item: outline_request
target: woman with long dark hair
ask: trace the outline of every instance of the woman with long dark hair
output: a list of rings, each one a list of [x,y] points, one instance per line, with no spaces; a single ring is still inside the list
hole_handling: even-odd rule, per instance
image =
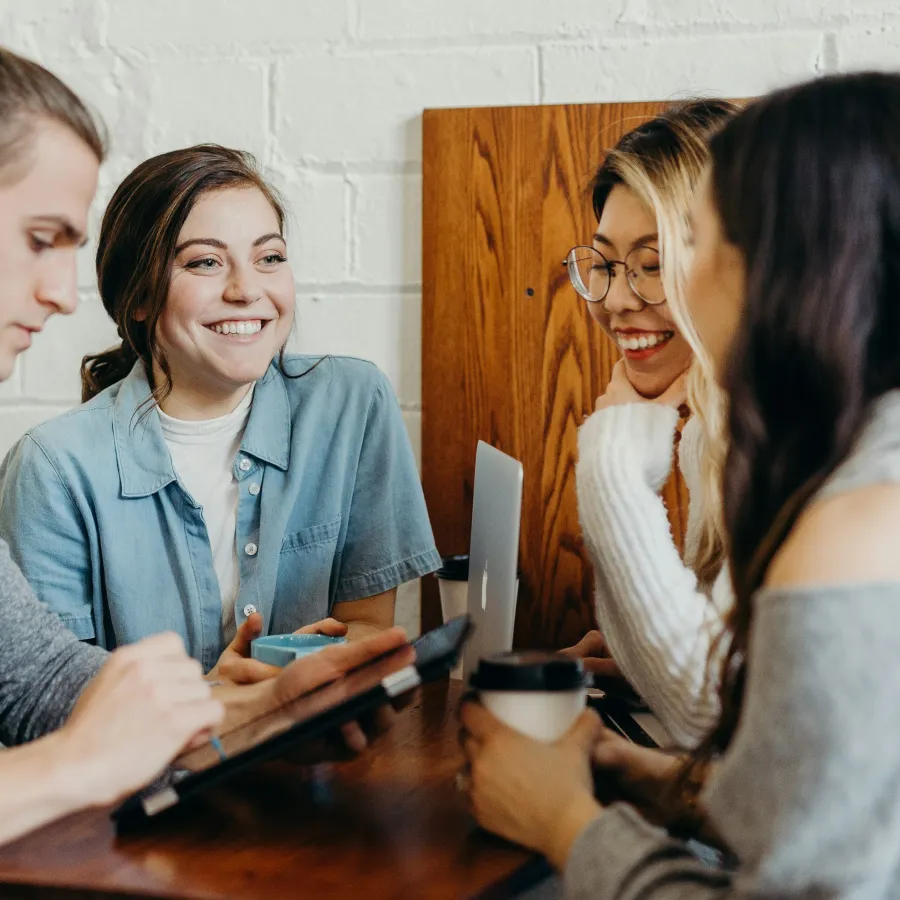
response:
[[[736,603],[726,625],[720,722],[679,775],[685,788],[706,781],[699,799],[712,829],[738,860],[735,872],[703,865],[679,842],[623,804],[602,808],[592,796],[591,758],[605,746],[597,718],[587,712],[557,745],[540,745],[506,729],[475,703],[462,709],[473,809],[482,825],[544,852],[564,873],[569,897],[897,897],[900,880],[900,727],[895,712],[900,663],[900,357],[895,348],[900,312],[900,75],[862,74],[824,79],[772,94],[734,118],[711,142],[712,168],[693,213],[695,256],[687,296],[696,330],[728,395],[729,444],[723,479],[725,526]],[[698,777],[716,760],[708,779]]]

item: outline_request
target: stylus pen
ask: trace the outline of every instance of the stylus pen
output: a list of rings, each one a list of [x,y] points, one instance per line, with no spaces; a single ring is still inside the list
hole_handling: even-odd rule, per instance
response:
[[[218,737],[213,736],[209,738],[209,742],[219,755],[220,761],[224,761],[228,758]],[[220,680],[209,681],[209,687],[216,687],[221,686],[225,683]]]

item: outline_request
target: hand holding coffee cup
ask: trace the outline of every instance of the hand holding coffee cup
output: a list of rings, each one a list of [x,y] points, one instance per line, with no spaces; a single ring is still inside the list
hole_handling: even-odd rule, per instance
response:
[[[460,711],[460,740],[466,763],[457,780],[457,787],[467,794],[469,809],[480,826],[506,839],[538,851],[562,870],[573,841],[602,810],[594,795],[591,755],[603,729],[597,713],[585,709],[586,693],[582,663],[550,654],[514,653],[482,659],[471,683],[481,702],[463,702]]]

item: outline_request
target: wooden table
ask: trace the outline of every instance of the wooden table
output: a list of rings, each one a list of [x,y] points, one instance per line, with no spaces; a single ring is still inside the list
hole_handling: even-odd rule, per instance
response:
[[[398,715],[396,726],[355,761],[308,768],[277,762],[209,793],[206,798],[143,834],[116,837],[106,810],[83,812],[32,834],[0,850],[0,898],[79,898],[142,897],[277,900],[294,898],[384,900],[478,897],[490,900],[511,897],[546,874],[546,863],[479,830],[470,817],[453,781],[462,759],[455,739],[458,726],[453,713],[459,692],[458,683],[444,681],[425,687],[418,702]]]

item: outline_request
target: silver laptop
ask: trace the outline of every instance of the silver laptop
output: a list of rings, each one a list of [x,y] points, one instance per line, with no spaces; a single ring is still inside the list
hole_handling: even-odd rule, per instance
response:
[[[520,462],[480,440],[477,447],[469,569],[467,611],[476,628],[466,647],[463,662],[463,677],[467,679],[481,657],[512,649],[518,584],[518,557],[523,481],[523,468]]]

